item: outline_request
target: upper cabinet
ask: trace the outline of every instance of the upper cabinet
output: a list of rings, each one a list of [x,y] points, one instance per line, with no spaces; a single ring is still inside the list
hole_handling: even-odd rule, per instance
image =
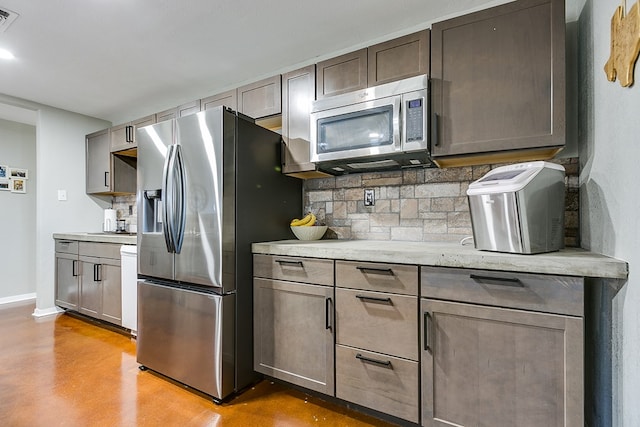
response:
[[[160,112],[156,114],[157,121],[158,123],[163,121],[185,116],[199,112],[201,109],[201,100],[198,99],[194,101]]]
[[[429,74],[430,50],[430,30],[424,30],[409,35],[368,47],[367,51],[368,57],[368,86],[374,86],[402,79],[424,74]]]
[[[132,156],[112,154],[110,148],[110,129],[106,129],[86,136],[86,194],[112,195],[131,194],[135,194],[136,190],[136,158]]]
[[[323,61],[317,64],[317,82],[316,89],[317,99],[322,99],[327,97],[341,94],[363,89],[367,87],[367,48],[363,49]]]
[[[500,161],[520,161],[551,158],[565,145],[565,8],[563,0],[521,0],[434,24],[431,33],[432,145],[431,150],[435,162],[442,167],[478,164]]]
[[[102,193],[110,191],[111,168],[110,163],[110,137],[109,128],[93,133],[86,136],[86,192],[89,194]]]
[[[217,106],[224,106],[232,109],[237,111],[237,91],[238,90],[235,89],[219,94],[207,97],[201,100],[201,107],[202,111],[213,108]]]
[[[137,144],[135,140],[135,133],[136,128],[142,127],[156,123],[156,115],[155,114],[130,122],[112,127],[110,130],[110,152],[117,152],[137,148]]]
[[[321,62],[317,63],[317,79],[316,88],[317,100],[370,87],[418,75],[429,73],[430,49],[430,30],[423,30],[418,32],[401,37]]]
[[[302,178],[310,178],[326,176],[326,174],[316,171],[315,164],[310,162],[309,142],[310,132],[310,122],[309,117],[312,103],[315,99],[316,65],[312,65],[282,75],[282,133],[283,141],[282,164],[282,172],[291,176]]]
[[[281,86],[281,75],[272,77],[237,88],[237,111],[255,119],[261,118],[282,113]]]

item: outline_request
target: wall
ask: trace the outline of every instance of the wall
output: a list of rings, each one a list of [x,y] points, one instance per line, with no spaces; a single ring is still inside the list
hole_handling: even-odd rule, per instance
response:
[[[593,365],[602,368],[610,377],[600,379],[604,386],[591,397],[598,406],[594,412],[592,425],[605,426],[640,426],[640,406],[637,401],[640,394],[640,287],[640,256],[639,225],[640,197],[638,193],[640,146],[638,139],[640,132],[640,73],[635,73],[636,84],[630,88],[622,88],[619,84],[607,81],[603,68],[609,57],[611,18],[620,2],[616,0],[587,0],[579,18],[579,39],[580,101],[579,121],[580,183],[582,245],[590,250],[625,260],[629,263],[629,277],[627,283],[598,283],[600,288],[591,292],[588,317],[601,319],[594,327],[597,333],[593,345],[587,347],[587,356],[595,358]],[[627,2],[629,8],[635,2]]]
[[[356,174],[308,180],[304,183],[304,212],[312,211],[318,218],[319,222],[329,226],[326,238],[420,241],[458,241],[472,234],[471,222],[466,194],[466,190],[471,182],[485,175],[493,165],[441,169],[412,169],[401,171]],[[579,234],[578,167],[577,158],[553,160],[565,167],[567,188],[565,220],[565,245],[570,246],[579,246]],[[374,189],[375,205],[371,207],[364,205],[364,189]]]
[[[3,254],[0,258],[0,302],[9,302],[29,298],[35,298],[36,287],[35,282],[34,253],[36,238],[36,192],[38,175],[36,169],[36,130],[34,126],[0,119],[0,164],[28,169],[27,193],[12,193],[8,191],[0,191],[0,233],[3,250]]]
[[[51,234],[58,232],[81,231],[100,231],[103,218],[103,208],[110,207],[111,199],[105,200],[85,195],[85,134],[110,126],[109,122],[49,107],[39,106],[37,128],[37,169],[39,177],[37,189],[36,249],[35,256],[37,301],[35,315],[45,315],[55,311],[54,302],[54,241]],[[67,191],[67,201],[57,201],[57,192],[60,188]]]

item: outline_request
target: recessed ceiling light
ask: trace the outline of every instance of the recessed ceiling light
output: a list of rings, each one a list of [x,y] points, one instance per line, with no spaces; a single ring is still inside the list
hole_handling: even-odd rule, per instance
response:
[[[15,58],[13,54],[9,51],[5,49],[0,48],[0,59],[13,59]]]

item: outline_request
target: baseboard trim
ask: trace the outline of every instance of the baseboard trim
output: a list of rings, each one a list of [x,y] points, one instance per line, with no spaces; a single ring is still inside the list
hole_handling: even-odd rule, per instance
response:
[[[19,302],[34,302],[36,299],[36,293],[31,293],[27,294],[24,294],[7,297],[0,298],[0,305],[11,304]]]
[[[51,307],[49,308],[43,309],[35,308],[34,313],[33,311],[32,316],[38,318],[47,316],[54,315],[64,312],[65,311],[57,307]]]

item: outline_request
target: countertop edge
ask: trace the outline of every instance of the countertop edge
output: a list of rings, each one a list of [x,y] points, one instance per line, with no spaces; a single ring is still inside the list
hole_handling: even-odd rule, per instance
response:
[[[63,233],[53,233],[53,239],[59,239],[74,240],[78,241],[102,243],[113,243],[127,245],[137,245],[137,236],[135,235],[112,234],[108,233],[71,232],[65,232]]]
[[[261,242],[252,244],[252,252],[271,255],[327,258],[368,262],[379,262],[504,271],[611,279],[628,279],[628,262],[577,248],[568,248],[555,252],[531,255],[501,253],[477,250],[473,247],[447,242],[412,242],[353,240],[328,240],[308,241],[287,240],[283,241]]]

